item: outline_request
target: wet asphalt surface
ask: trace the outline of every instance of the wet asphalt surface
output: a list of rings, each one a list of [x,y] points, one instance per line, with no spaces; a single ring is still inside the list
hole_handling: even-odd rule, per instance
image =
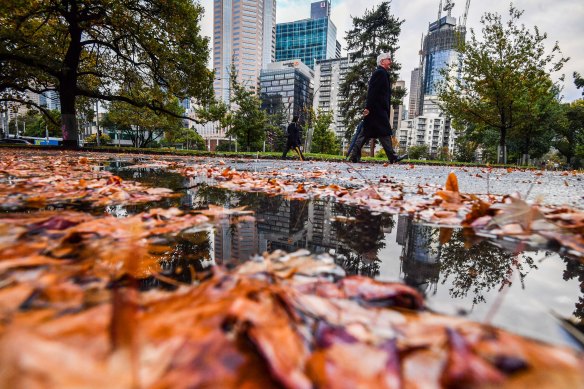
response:
[[[246,170],[259,172],[277,170],[285,174],[297,175],[299,178],[306,173],[319,172],[323,173],[319,178],[309,177],[306,181],[318,181],[324,184],[335,184],[347,187],[352,187],[378,183],[381,181],[399,183],[410,186],[413,192],[418,185],[443,187],[449,173],[454,172],[458,178],[460,193],[483,195],[491,194],[504,195],[518,193],[526,200],[548,205],[567,206],[584,210],[584,173],[575,174],[571,171],[556,171],[521,169],[510,169],[475,167],[441,166],[412,165],[405,163],[384,166],[383,164],[366,162],[359,163],[307,161],[303,162],[291,160],[234,160],[224,159],[225,162],[238,170]]]

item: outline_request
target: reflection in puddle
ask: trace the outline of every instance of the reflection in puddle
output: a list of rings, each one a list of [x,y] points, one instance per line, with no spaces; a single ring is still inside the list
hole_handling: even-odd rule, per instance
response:
[[[152,204],[130,207],[115,207],[107,211],[120,217],[155,207],[177,206],[186,210],[205,209],[214,204],[228,208],[244,207],[254,211],[254,217],[227,215],[219,219],[210,230],[183,234],[171,252],[161,254],[162,275],[180,282],[192,283],[197,274],[216,264],[234,266],[266,251],[307,249],[315,254],[328,253],[350,274],[357,274],[390,281],[400,280],[424,293],[430,308],[441,313],[466,315],[474,320],[491,323],[524,335],[556,343],[575,345],[559,327],[553,313],[582,320],[584,315],[584,265],[577,261],[551,252],[498,247],[497,242],[465,238],[463,230],[442,229],[416,223],[408,217],[379,214],[325,200],[300,201],[268,196],[260,193],[233,192],[208,186],[204,178],[190,179],[160,170],[140,169],[115,171],[121,177],[160,187],[167,187],[184,193],[183,197],[166,200],[165,204]],[[171,287],[169,283],[156,277],[142,281],[142,288]]]

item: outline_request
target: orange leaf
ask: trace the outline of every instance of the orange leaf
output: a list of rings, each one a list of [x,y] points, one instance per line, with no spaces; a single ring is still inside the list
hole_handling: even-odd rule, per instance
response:
[[[451,172],[448,176],[445,187],[445,190],[455,192],[459,192],[458,182],[457,177],[454,172]]]

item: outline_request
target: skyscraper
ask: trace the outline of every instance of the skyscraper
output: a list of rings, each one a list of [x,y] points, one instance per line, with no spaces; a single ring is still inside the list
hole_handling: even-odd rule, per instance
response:
[[[285,23],[280,23],[276,25],[276,61],[283,61],[295,59],[299,59],[313,69],[316,60],[335,58],[340,57],[340,45],[336,39],[337,28],[330,18],[330,0],[316,2],[311,4],[311,18]]]
[[[436,96],[438,83],[444,79],[441,71],[449,66],[457,63],[459,59],[459,54],[457,50],[458,44],[465,39],[465,28],[456,25],[456,19],[450,15],[451,6],[448,10],[448,15],[440,18],[429,25],[428,33],[423,41],[422,52],[422,68],[421,87],[419,113],[421,115],[426,113],[425,100],[428,100],[428,96]]]
[[[213,55],[213,67],[215,71],[215,77],[214,84],[215,96],[225,102],[229,102],[229,74],[232,62],[234,64],[238,74],[238,81],[250,89],[257,90],[260,71],[265,64],[273,61],[275,50],[275,34],[276,0],[214,0]]]
[[[409,93],[408,119],[412,119],[420,114],[419,108],[419,104],[421,89],[421,68],[417,67],[411,73],[411,77]]]
[[[330,0],[327,0],[323,1],[319,1],[311,3],[311,19],[330,18],[330,12],[331,2]]]

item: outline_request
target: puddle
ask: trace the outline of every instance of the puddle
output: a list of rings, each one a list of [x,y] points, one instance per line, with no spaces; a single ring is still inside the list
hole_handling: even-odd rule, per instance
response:
[[[167,187],[183,193],[182,197],[155,204],[127,207],[120,206],[107,208],[108,212],[121,217],[156,207],[175,206],[184,209],[207,209],[211,204],[228,208],[245,207],[254,212],[254,218],[226,217],[207,230],[184,235],[176,244],[172,252],[165,253],[161,259],[164,275],[180,282],[191,282],[195,274],[214,265],[235,266],[262,252],[280,249],[287,251],[306,249],[315,254],[328,253],[350,274],[357,274],[389,281],[402,281],[424,293],[430,309],[442,313],[465,316],[480,322],[488,322],[523,335],[553,343],[581,347],[559,325],[553,314],[582,320],[584,316],[584,264],[551,251],[539,250],[521,250],[509,243],[465,238],[463,230],[442,229],[416,223],[406,216],[374,214],[366,210],[322,200],[303,201],[272,197],[259,193],[234,192],[211,187],[204,178],[188,179],[176,174],[154,169],[128,169],[121,165],[113,165],[108,168],[124,179],[129,179],[159,187]],[[142,280],[142,289],[173,286],[158,279]]]

